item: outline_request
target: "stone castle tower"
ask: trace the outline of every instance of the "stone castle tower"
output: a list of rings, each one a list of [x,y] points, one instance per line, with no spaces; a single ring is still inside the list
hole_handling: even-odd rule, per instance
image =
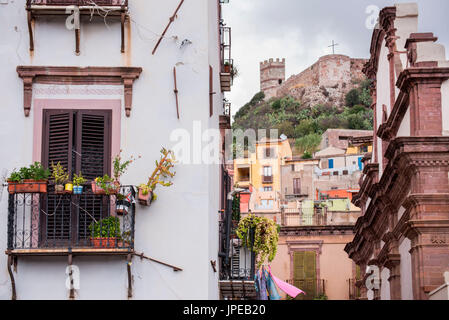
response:
[[[277,90],[285,81],[285,58],[281,61],[278,57],[275,62],[273,58],[268,61],[260,62],[260,90],[264,92],[267,100],[271,98],[276,96]]]

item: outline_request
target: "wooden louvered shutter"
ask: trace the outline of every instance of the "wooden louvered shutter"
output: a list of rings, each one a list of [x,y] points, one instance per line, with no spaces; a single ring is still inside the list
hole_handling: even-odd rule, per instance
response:
[[[301,179],[297,178],[294,178],[293,180],[293,184],[294,194],[297,195],[301,194]]]
[[[42,142],[43,150],[42,154],[43,166],[50,167],[51,163],[57,164],[59,162],[66,168],[72,168],[72,151],[73,129],[73,111],[45,110],[44,115],[43,137]]]
[[[105,174],[111,175],[110,169],[111,165],[111,121],[112,115],[110,111],[87,110],[77,111],[76,151],[78,159],[76,167],[78,172],[81,171],[86,179],[90,181]],[[109,215],[110,203],[107,197],[88,195],[86,194],[80,198],[83,209],[78,213],[78,241],[82,242],[90,237],[89,232],[89,226],[93,221],[92,216],[97,221]]]
[[[77,111],[77,127],[78,131],[76,135],[76,151],[81,161],[77,161],[77,171],[82,171],[84,177],[89,180],[93,180],[97,177],[106,174],[110,175],[111,159],[111,111]]]
[[[59,162],[69,170],[70,174],[82,172],[84,177],[89,181],[105,174],[110,174],[111,160],[111,122],[112,116],[111,111],[89,110],[44,110],[42,161],[44,166],[50,167],[52,160],[55,164]],[[81,244],[89,237],[88,228],[92,221],[92,217],[98,220],[108,215],[110,205],[105,197],[84,193],[80,198],[80,206],[84,209],[82,210],[72,204],[71,196],[65,197],[54,195],[50,189],[45,204],[45,210],[49,215],[42,215],[41,223],[44,246],[58,246],[76,243]]]
[[[69,110],[44,110],[44,117],[42,146],[42,162],[45,167],[49,168],[52,163],[56,164],[60,162],[62,166],[69,169],[73,168],[72,144],[73,138],[73,111]],[[69,241],[71,230],[71,221],[70,199],[66,197],[57,196],[53,193],[49,192],[45,202],[44,210],[48,215],[41,215],[42,240],[46,246],[56,246]]]
[[[295,286],[306,292],[306,296],[301,295],[297,298],[302,300],[305,299],[307,300],[314,299],[316,295],[317,280],[316,267],[316,251],[298,251],[300,252],[295,252],[293,257],[294,277],[293,281]]]

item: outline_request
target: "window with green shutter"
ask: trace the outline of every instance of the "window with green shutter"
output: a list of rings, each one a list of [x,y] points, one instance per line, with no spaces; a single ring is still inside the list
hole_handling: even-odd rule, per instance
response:
[[[293,281],[293,285],[306,292],[306,295],[299,295],[296,299],[303,300],[310,300],[314,299],[317,293],[317,281],[316,258],[316,251],[299,251],[294,253],[293,260],[294,258],[293,265],[294,271],[293,273],[294,277]]]

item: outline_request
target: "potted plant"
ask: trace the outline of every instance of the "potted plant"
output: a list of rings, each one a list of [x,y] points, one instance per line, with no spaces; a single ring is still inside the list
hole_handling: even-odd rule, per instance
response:
[[[144,184],[141,184],[138,188],[138,199],[140,204],[145,206],[149,206],[153,200],[153,196],[154,196],[153,192],[148,185]]]
[[[140,204],[146,206],[150,206],[151,202],[157,199],[157,197],[154,192],[155,188],[159,185],[169,187],[174,183],[165,181],[169,178],[173,178],[176,173],[171,171],[176,161],[174,155],[173,151],[162,148],[161,153],[161,157],[160,161],[156,161],[156,167],[152,174],[149,178],[147,184],[142,184],[137,188],[139,189],[138,198]]]
[[[229,62],[225,62],[224,65],[224,73],[231,73],[231,66]]]
[[[71,181],[67,181],[65,185],[65,192],[68,193],[72,193],[73,191],[73,182]]]
[[[8,191],[10,194],[19,193],[47,193],[47,187],[48,179],[50,175],[50,171],[48,169],[44,169],[41,163],[36,162],[28,167],[23,167],[17,171],[15,169],[11,174],[11,175],[8,179]]]
[[[97,195],[114,195],[118,193],[120,186],[120,184],[112,178],[106,174],[102,177],[97,177],[92,183],[92,192]]]
[[[279,236],[277,225],[273,220],[265,217],[258,217],[253,214],[250,214],[240,221],[236,234],[242,240],[243,246],[253,251],[256,255],[257,267],[258,271],[268,258],[269,263],[273,261],[276,255]]]
[[[92,184],[92,191],[96,194],[100,194],[113,195],[117,194],[120,188],[120,178],[126,171],[129,165],[134,161],[133,155],[129,160],[122,162],[121,154],[122,150],[120,150],[120,153],[114,158],[113,163],[113,177],[109,177],[106,173],[103,177],[97,177]]]
[[[118,241],[121,239],[120,222],[119,218],[115,217],[109,217],[93,223],[89,226],[89,231],[91,235],[91,242],[93,247],[98,248],[116,248],[118,245]]]
[[[116,202],[116,213],[119,215],[124,215],[128,214],[131,203],[125,198],[128,198],[124,195],[120,193],[118,193],[116,197],[117,197]]]
[[[59,161],[56,165],[52,162],[51,166],[52,170],[52,177],[54,181],[55,185],[55,193],[58,194],[64,193],[64,185],[69,179],[69,175],[66,170],[61,164]]]
[[[79,175],[75,174],[74,173],[73,182],[74,185],[73,190],[73,194],[77,195],[81,195],[83,192],[83,186],[86,182],[86,180],[83,176],[81,172],[80,173]]]

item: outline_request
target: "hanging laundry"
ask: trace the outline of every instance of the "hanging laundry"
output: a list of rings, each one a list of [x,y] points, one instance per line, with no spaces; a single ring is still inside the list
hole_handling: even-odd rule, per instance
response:
[[[271,276],[271,277],[276,284],[278,288],[293,298],[295,298],[300,294],[306,294],[305,292],[281,280],[274,276],[271,271],[271,267],[269,267],[269,273]]]
[[[263,268],[263,271],[267,280],[267,287],[269,295],[269,299],[272,300],[281,300],[281,296],[280,296],[275,283],[272,278],[270,274]]]
[[[261,272],[260,281],[260,300],[268,300],[267,285],[267,280],[265,276],[264,272]]]

